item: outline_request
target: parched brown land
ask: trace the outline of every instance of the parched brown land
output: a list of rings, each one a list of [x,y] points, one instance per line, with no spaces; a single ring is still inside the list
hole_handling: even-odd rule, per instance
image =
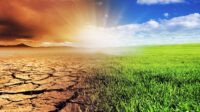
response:
[[[26,51],[20,50],[13,54],[8,56],[0,57],[0,112],[54,112],[69,112],[90,111],[91,105],[88,97],[89,93],[86,92],[87,88],[84,82],[86,77],[88,77],[90,71],[89,69],[93,67],[98,60],[98,59],[91,54],[85,54],[61,53],[63,52],[55,53],[44,53],[43,51],[37,52],[37,50],[33,51],[30,53],[26,53]],[[12,52],[8,50],[4,52]]]

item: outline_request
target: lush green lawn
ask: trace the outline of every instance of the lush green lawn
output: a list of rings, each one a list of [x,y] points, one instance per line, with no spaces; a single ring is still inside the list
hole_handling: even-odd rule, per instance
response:
[[[118,56],[110,56],[102,63],[94,69],[95,75],[90,81],[97,90],[92,98],[94,105],[98,106],[97,110],[110,111],[131,112],[136,111],[152,112],[154,111],[158,112],[181,111],[200,111],[200,44],[191,44],[187,45],[177,45],[155,46],[150,46],[143,48],[139,54],[131,53],[126,55]]]

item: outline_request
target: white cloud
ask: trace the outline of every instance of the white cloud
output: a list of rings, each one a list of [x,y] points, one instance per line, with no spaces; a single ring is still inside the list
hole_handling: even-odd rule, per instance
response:
[[[147,22],[147,25],[150,27],[154,28],[158,28],[159,27],[159,23],[157,21],[151,20]]]
[[[196,13],[188,15],[185,16],[175,17],[171,19],[166,19],[158,21],[152,20],[148,21],[144,23],[138,24],[131,24],[122,26],[114,27],[107,30],[111,30],[117,34],[123,43],[121,46],[132,45],[136,45],[155,44],[164,44],[177,43],[200,42],[200,15],[199,13]]]
[[[185,1],[183,0],[137,0],[137,3],[140,4],[145,4],[149,5],[156,4],[166,4],[177,3],[181,3]]]
[[[180,27],[192,28],[199,27],[200,25],[200,14],[198,13],[193,13],[195,14],[191,14],[186,16],[177,17],[170,20],[166,20],[162,22],[164,23],[168,26],[175,27],[179,26]]]
[[[169,18],[169,13],[164,13],[163,15],[167,18],[168,16]]]

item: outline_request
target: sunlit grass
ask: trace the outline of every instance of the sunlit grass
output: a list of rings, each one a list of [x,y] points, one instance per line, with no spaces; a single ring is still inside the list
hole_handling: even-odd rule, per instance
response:
[[[168,111],[200,111],[200,48],[200,44],[192,44],[188,45],[177,45],[155,46],[148,46],[143,49],[143,54],[136,54],[131,53],[127,55],[119,56],[109,56],[107,60],[98,66],[94,70],[95,75],[91,78],[90,83],[93,82],[93,86],[96,88],[97,92],[92,96],[94,100],[93,103],[98,107],[97,110],[112,111],[122,111],[120,112],[129,111],[131,112],[136,111],[161,111],[159,112]]]

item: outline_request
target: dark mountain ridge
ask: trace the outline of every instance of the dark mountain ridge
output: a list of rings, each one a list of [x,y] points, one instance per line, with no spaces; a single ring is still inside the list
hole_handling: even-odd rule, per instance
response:
[[[19,43],[21,44],[11,45],[0,45],[0,47],[32,47],[30,46],[29,46],[23,43]]]

